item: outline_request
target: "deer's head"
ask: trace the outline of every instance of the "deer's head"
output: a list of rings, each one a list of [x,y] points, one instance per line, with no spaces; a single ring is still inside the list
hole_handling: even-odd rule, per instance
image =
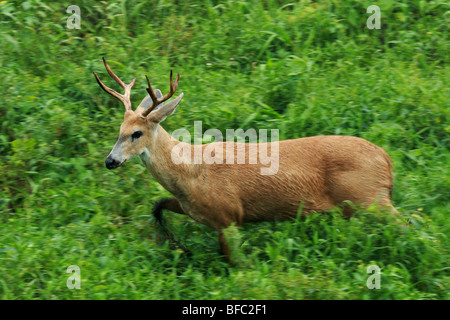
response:
[[[108,169],[114,169],[133,157],[144,153],[154,140],[159,125],[168,115],[172,114],[183,97],[183,93],[173,100],[163,103],[167,100],[172,97],[177,88],[180,75],[178,74],[177,79],[173,83],[171,71],[170,78],[170,92],[163,96],[160,90],[153,90],[147,75],[146,77],[148,85],[147,89],[148,94],[142,101],[135,111],[133,111],[130,96],[131,90],[137,79],[133,79],[131,83],[127,85],[116,76],[112,71],[103,57],[104,65],[110,76],[125,90],[125,94],[120,94],[102,83],[96,73],[94,72],[97,81],[104,90],[122,102],[125,108],[124,120],[120,128],[120,132],[119,137],[111,152],[106,159],[105,164]]]

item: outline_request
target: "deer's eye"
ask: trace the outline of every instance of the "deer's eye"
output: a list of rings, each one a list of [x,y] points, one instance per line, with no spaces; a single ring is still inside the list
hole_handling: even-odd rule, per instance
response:
[[[133,141],[134,141],[139,138],[143,135],[142,131],[136,131],[134,132],[133,132],[131,136],[132,140]]]

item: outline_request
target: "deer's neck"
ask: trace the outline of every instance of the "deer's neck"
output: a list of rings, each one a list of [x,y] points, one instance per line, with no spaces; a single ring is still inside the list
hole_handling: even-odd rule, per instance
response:
[[[173,150],[190,150],[193,146],[187,143],[178,141],[173,137],[158,124],[155,130],[152,141],[151,140],[144,152],[140,156],[147,169],[158,182],[167,190],[177,197],[182,197],[187,191],[190,180],[196,177],[199,172],[199,167],[186,161],[180,163],[174,155],[179,154]]]

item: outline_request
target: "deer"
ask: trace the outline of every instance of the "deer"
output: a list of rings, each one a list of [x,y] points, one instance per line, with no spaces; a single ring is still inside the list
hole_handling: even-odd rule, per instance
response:
[[[173,82],[171,70],[169,92],[165,95],[158,89],[153,89],[147,76],[147,95],[133,112],[130,94],[136,78],[130,84],[126,84],[116,76],[103,57],[104,65],[108,73],[124,90],[124,95],[104,85],[94,71],[95,78],[102,89],[119,100],[125,107],[124,119],[121,125],[118,140],[104,162],[107,169],[116,169],[135,156],[139,156],[146,168],[157,182],[174,196],[155,202],[152,212],[161,227],[165,227],[163,209],[188,216],[197,222],[217,230],[221,252],[232,265],[230,249],[224,234],[225,229],[233,224],[239,227],[246,222],[275,221],[296,218],[298,214],[305,215],[315,212],[325,212],[340,206],[345,217],[351,216],[354,211],[354,205],[365,207],[375,204],[393,213],[398,214],[391,202],[393,186],[392,160],[382,148],[360,137],[337,135],[323,135],[278,141],[256,143],[258,148],[264,147],[278,152],[278,171],[274,174],[261,174],[261,168],[268,164],[211,163],[188,161],[176,163],[173,159],[173,149],[179,147],[192,152],[187,156],[192,158],[196,147],[204,150],[213,146],[216,156],[224,156],[229,152],[236,154],[239,148],[245,150],[245,159],[250,158],[251,144],[246,142],[225,141],[195,145],[176,139],[161,126],[161,122],[174,112],[183,97],[184,93],[169,101],[177,90],[180,74]]]

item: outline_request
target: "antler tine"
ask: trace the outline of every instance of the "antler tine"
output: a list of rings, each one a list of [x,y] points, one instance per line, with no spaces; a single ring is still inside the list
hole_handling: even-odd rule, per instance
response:
[[[157,99],[156,95],[153,90],[150,83],[148,76],[146,76],[147,81],[148,85],[147,91],[152,99],[152,105],[145,110],[142,114],[143,117],[145,117],[157,106],[171,97],[172,97],[176,90],[178,86],[178,82],[180,77],[180,73],[178,73],[177,78],[173,84],[172,71],[171,69],[170,76],[170,91],[160,99]]]
[[[152,100],[152,105],[147,109],[148,113],[147,114],[155,107],[159,104],[158,100],[155,93],[154,92],[149,79],[147,75],[145,76],[148,84],[148,88],[146,88],[146,89],[150,96]]]
[[[111,69],[107,63],[105,58],[103,56],[102,59],[104,63],[106,69],[108,73],[121,87],[125,89],[126,85]]]
[[[116,75],[114,73],[109,66],[104,58],[102,58],[106,69],[108,73],[125,91],[123,95],[112,89],[103,84],[96,73],[93,72],[95,76],[97,81],[103,90],[115,97],[124,104],[125,110],[132,110],[131,99],[130,100],[131,89],[134,85],[136,81],[135,77],[130,84],[126,84]]]
[[[170,92],[164,96],[162,101],[164,101],[171,97],[176,90],[178,86],[178,82],[180,77],[180,73],[177,74],[177,79],[176,79],[174,84],[173,82],[172,75],[172,71],[171,69],[170,76]]]

